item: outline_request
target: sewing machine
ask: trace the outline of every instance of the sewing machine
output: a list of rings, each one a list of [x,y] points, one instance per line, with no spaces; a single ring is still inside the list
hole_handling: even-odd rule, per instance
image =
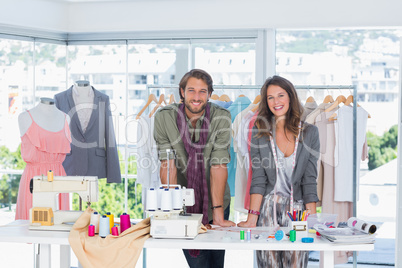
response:
[[[181,194],[182,202],[182,208],[178,210],[172,209],[168,211],[163,210],[159,209],[154,211],[146,210],[147,215],[151,217],[151,224],[150,233],[152,237],[157,238],[175,238],[194,239],[198,235],[201,225],[203,215],[194,213],[190,214],[186,213],[186,206],[192,206],[195,204],[194,193],[194,189],[188,189],[184,187],[182,188],[178,185],[169,185],[171,186],[180,188],[182,195]]]
[[[66,211],[58,210],[58,194],[63,193],[77,193],[81,198],[83,202],[87,202],[88,206],[93,202],[98,201],[98,178],[95,176],[53,176],[52,174],[51,178],[48,176],[35,176],[32,180],[33,187],[32,191],[33,197],[33,205],[29,212],[30,218],[30,224],[29,229],[34,230],[46,230],[69,231],[74,223],[79,218],[83,211]]]

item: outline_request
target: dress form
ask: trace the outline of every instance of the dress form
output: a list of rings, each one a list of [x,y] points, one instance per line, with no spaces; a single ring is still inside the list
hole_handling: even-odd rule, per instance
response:
[[[74,84],[72,93],[74,102],[82,130],[85,132],[89,122],[92,113],[94,100],[94,92],[92,86],[90,86],[89,82],[85,81],[78,81]]]
[[[69,117],[63,112],[58,109],[54,104],[54,100],[49,98],[42,98],[38,105],[33,108],[29,110],[31,116],[26,112],[21,113],[18,118],[20,133],[22,137],[32,124],[32,119],[42,128],[48,131],[55,132],[61,131],[64,127],[66,118],[69,123]]]

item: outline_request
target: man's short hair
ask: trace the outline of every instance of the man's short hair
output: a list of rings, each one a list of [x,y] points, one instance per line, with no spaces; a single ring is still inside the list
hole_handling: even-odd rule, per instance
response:
[[[183,101],[184,99],[184,97],[181,92],[181,89],[185,90],[187,83],[188,79],[192,77],[203,80],[207,85],[208,87],[208,95],[211,95],[213,91],[213,82],[212,78],[208,73],[203,70],[199,69],[192,69],[183,76],[179,84],[179,91],[180,97]]]

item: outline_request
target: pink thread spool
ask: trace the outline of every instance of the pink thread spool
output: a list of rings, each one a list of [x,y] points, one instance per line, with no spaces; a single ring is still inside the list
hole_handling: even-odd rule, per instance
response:
[[[118,228],[119,227],[116,226],[112,227],[112,235],[115,236],[119,236],[118,229]]]
[[[121,215],[120,216],[120,231],[121,233],[125,231],[127,229],[131,227],[130,216],[128,214],[124,213]]]
[[[88,236],[93,237],[95,234],[95,226],[93,225],[89,225],[88,228]]]

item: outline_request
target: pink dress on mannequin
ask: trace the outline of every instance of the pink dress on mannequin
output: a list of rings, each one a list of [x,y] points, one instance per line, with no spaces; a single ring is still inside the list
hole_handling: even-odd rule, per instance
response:
[[[55,176],[65,176],[66,174],[62,164],[66,156],[70,151],[71,136],[69,126],[67,120],[65,120],[65,125],[63,129],[57,132],[54,132],[46,130],[37,125],[29,111],[28,112],[32,120],[32,123],[27,131],[21,138],[21,154],[23,159],[27,164],[25,168],[20,181],[16,209],[16,214],[15,219],[21,219],[25,220],[29,219],[29,209],[32,208],[32,195],[29,190],[30,180],[35,176],[42,175],[47,176],[47,171],[52,170]],[[69,194],[59,194],[59,209],[64,210],[69,210]]]

